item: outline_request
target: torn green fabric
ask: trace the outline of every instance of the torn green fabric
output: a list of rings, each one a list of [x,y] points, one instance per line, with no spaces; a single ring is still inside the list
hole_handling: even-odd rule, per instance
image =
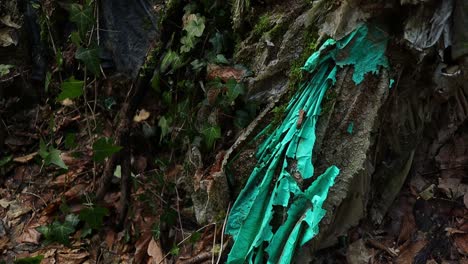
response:
[[[338,68],[348,65],[354,65],[353,81],[357,84],[361,83],[366,73],[378,73],[380,66],[387,67],[388,63],[385,54],[387,39],[383,33],[374,27],[368,27],[364,25],[340,41],[328,39],[319,50],[310,56],[302,69],[313,74],[311,79],[303,83],[286,108],[286,117],[282,123],[259,147],[257,153],[258,162],[232,208],[225,231],[234,237],[234,244],[228,256],[228,263],[290,263],[297,249],[318,234],[319,224],[326,212],[322,207],[329,190],[340,170],[334,165],[330,167],[304,190],[302,180],[314,177],[314,167],[312,163],[312,155],[316,137],[315,133],[317,121],[320,113],[320,106],[326,91],[335,83]]]

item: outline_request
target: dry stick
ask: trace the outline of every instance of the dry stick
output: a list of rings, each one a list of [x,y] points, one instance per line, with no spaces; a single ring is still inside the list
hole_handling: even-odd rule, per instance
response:
[[[214,223],[210,223],[200,228],[191,234],[189,236],[178,243],[177,246],[179,246],[192,237],[194,233],[200,232],[202,230],[209,226],[214,225]],[[163,258],[158,264],[160,264],[172,253],[170,252],[166,254]]]
[[[175,187],[176,195],[177,202],[176,203],[177,210],[179,223],[180,225],[182,236],[183,239],[185,239],[184,231],[181,219],[179,203],[179,199],[180,199],[177,187]]]
[[[225,218],[223,224],[221,236],[221,244],[220,251],[218,255],[218,258],[216,264],[220,264],[219,263],[221,259],[222,254],[224,245],[224,237],[225,229],[227,221],[228,216],[230,212],[230,206],[231,204],[229,203]]]
[[[131,152],[129,148],[129,131],[127,128],[123,137],[122,145],[124,148],[120,154],[121,166],[121,194],[119,208],[119,217],[117,225],[118,229],[122,228],[124,224],[128,209],[128,204],[131,188],[130,190],[131,185],[127,183],[129,183],[131,171],[131,163],[130,159],[131,155]]]
[[[212,259],[211,263],[214,264],[215,253],[216,239],[217,228],[217,224],[215,222],[215,228],[213,238],[212,250],[210,251],[212,251],[211,254],[212,252],[211,256],[212,254],[211,259]]]
[[[119,160],[119,153],[115,153],[117,154],[112,155],[106,163],[104,169],[102,177],[101,176],[99,187],[96,196],[97,200],[102,200],[107,192],[109,186],[116,166]],[[115,128],[116,134],[116,145],[121,145],[121,144],[126,133],[125,129],[128,129],[128,121],[126,113],[128,110],[128,104],[124,103],[120,113],[120,121],[116,129]]]
[[[85,102],[85,109],[86,121],[88,133],[90,138],[92,137],[92,134],[89,122],[88,115],[88,107],[87,109],[86,105],[88,105],[86,89],[87,85],[86,86],[87,74],[86,67],[84,67],[84,78],[83,93],[83,97]]]

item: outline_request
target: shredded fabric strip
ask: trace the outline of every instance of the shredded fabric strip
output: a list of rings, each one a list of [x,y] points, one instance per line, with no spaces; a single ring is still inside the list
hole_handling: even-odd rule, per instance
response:
[[[326,213],[322,206],[340,171],[337,166],[332,165],[308,186],[303,186],[304,180],[313,179],[314,169],[312,158],[316,136],[315,132],[323,98],[327,90],[335,84],[338,69],[347,66],[354,66],[353,81],[360,85],[367,73],[378,74],[381,67],[388,67],[388,61],[385,55],[387,44],[387,35],[376,27],[362,25],[346,37],[338,41],[331,39],[327,40],[318,51],[311,55],[302,69],[312,74],[310,80],[303,83],[286,108],[286,118],[266,139],[257,150],[256,157],[258,162],[232,208],[226,228],[226,233],[233,236],[234,242],[226,263],[291,263],[296,251],[319,233],[319,224]]]

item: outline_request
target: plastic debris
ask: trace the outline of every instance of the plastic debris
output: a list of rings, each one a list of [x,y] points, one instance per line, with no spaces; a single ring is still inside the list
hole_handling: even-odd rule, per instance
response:
[[[256,155],[258,162],[251,174],[244,188],[239,195],[229,216],[226,232],[234,237],[234,244],[228,257],[227,263],[266,263],[287,263],[291,262],[297,249],[309,241],[318,234],[320,222],[327,212],[322,208],[328,193],[340,171],[336,166],[332,165],[309,186],[303,186],[303,180],[314,177],[314,167],[312,163],[312,154],[316,138],[315,131],[322,101],[325,93],[335,82],[338,69],[347,65],[354,65],[353,81],[357,84],[361,83],[368,72],[377,74],[381,66],[388,67],[388,62],[385,53],[387,42],[386,34],[376,28],[363,25],[342,40],[336,41],[332,39],[327,40],[318,51],[312,54],[302,69],[313,74],[311,79],[303,83],[286,108],[286,117],[282,123],[259,147]]]
[[[104,0],[100,1],[102,13],[103,27],[102,33],[103,43],[105,47],[111,54],[117,70],[133,78],[137,76],[138,72],[146,57],[150,45],[158,38],[160,31],[157,21],[156,14],[146,0],[139,0],[135,1],[125,0]]]
[[[350,122],[347,128],[347,132],[348,134],[352,134],[354,129],[354,122]]]
[[[418,50],[422,50],[434,46],[439,40],[443,34],[444,47],[447,47],[451,45],[451,17],[453,9],[453,0],[447,0],[445,1],[440,1],[440,5],[433,14],[431,13],[433,9],[426,5],[419,5],[415,15],[409,17],[409,18],[405,25],[404,38],[408,41]]]
[[[389,89],[393,88],[394,82],[395,84],[395,80],[394,79],[390,79],[389,84]]]

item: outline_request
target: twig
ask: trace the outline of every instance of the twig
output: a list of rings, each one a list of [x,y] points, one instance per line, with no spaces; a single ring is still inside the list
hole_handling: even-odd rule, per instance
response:
[[[25,191],[22,193],[27,194],[34,196],[38,198],[39,198],[44,204],[46,208],[48,204],[47,203],[43,198],[36,194],[29,192]]]
[[[217,225],[215,222],[215,228],[213,238],[212,249],[211,256],[212,254],[211,259],[212,259],[211,263],[214,264],[215,254],[216,238],[217,229]]]
[[[204,229],[209,226],[214,225],[214,223],[210,223],[200,228],[191,234],[189,236],[178,243],[177,246],[179,246],[192,237],[194,233],[196,233]],[[170,252],[166,254],[161,260],[158,264],[160,264],[172,253]]]
[[[180,199],[177,187],[175,187],[176,197],[177,201],[176,204],[178,216],[178,218],[181,230],[183,240],[184,239],[185,239],[184,231],[181,219],[179,203],[179,199]]]
[[[218,258],[216,264],[220,264],[219,263],[221,259],[222,254],[224,245],[224,237],[225,229],[227,221],[228,215],[229,217],[230,209],[230,203],[229,203],[225,218],[223,224],[221,236],[221,244],[220,251],[218,255]]]
[[[392,250],[386,246],[381,243],[377,241],[372,239],[368,239],[367,242],[372,246],[378,249],[384,250],[385,251],[390,255],[393,257],[397,257],[399,255],[393,250]]]

